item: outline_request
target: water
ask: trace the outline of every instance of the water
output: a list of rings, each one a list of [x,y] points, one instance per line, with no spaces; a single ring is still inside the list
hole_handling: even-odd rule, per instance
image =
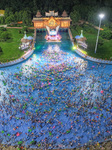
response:
[[[31,57],[23,62],[19,64],[12,66],[0,69],[0,94],[1,92],[0,101],[1,104],[0,109],[0,139],[1,143],[6,144],[17,145],[21,140],[23,145],[33,147],[48,147],[52,149],[55,148],[72,148],[89,143],[93,143],[99,141],[103,141],[107,138],[109,138],[112,133],[110,124],[111,118],[111,111],[112,89],[112,65],[99,64],[85,60],[76,54],[72,49],[72,45],[69,38],[67,33],[62,33],[61,31],[62,41],[58,43],[53,42],[51,43],[44,41],[45,33],[38,33],[37,36],[36,49]],[[32,139],[35,141],[33,145]]]

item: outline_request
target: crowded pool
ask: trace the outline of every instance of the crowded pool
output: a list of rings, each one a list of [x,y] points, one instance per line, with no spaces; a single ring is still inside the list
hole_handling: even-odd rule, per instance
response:
[[[47,43],[45,39],[45,33],[38,33],[35,47],[36,49],[31,57],[23,62],[19,64],[4,68],[0,68],[0,141],[2,144],[17,145],[29,146],[33,148],[47,148],[51,149],[56,148],[72,148],[79,147],[85,145],[94,143],[104,141],[111,138],[112,133],[111,126],[111,117],[112,109],[111,111],[112,93],[112,65],[99,64],[97,63],[85,60],[76,54],[72,48],[72,45],[67,32],[61,32],[62,39],[60,43]]]

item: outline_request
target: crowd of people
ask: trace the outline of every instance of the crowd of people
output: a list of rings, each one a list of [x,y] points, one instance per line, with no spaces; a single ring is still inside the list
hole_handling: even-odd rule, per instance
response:
[[[39,58],[33,57],[28,60],[24,64],[22,64],[7,68],[1,68],[0,71],[0,141],[2,144],[17,145],[23,145],[32,147],[59,148],[73,148],[82,146],[91,143],[99,142],[104,141],[111,138],[112,131],[111,130],[111,122],[112,104],[111,106],[112,98],[112,66],[110,65],[98,64],[91,62],[86,61],[78,57],[71,53],[63,52],[57,46],[53,48],[51,46],[46,50],[42,52],[42,54]]]

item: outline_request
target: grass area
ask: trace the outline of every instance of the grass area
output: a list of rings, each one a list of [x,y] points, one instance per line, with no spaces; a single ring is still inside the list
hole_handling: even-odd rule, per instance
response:
[[[110,40],[108,40],[104,39],[104,41],[103,45],[98,45],[97,50],[96,54],[95,52],[94,54],[95,48],[97,35],[97,31],[99,30],[93,28],[93,27],[88,26],[89,30],[91,27],[91,32],[90,30],[86,31],[84,28],[79,26],[78,28],[71,27],[71,31],[73,35],[74,38],[76,35],[80,35],[81,30],[83,30],[83,32],[84,36],[88,39],[87,40],[86,42],[88,46],[87,50],[82,50],[82,52],[90,56],[97,58],[110,60],[110,59],[112,56],[112,39]]]
[[[0,47],[1,47],[3,51],[2,54],[0,51],[0,62],[5,62],[9,61],[14,60],[20,57],[24,54],[24,51],[20,50],[19,47],[19,46],[21,42],[21,38],[25,35],[23,34],[19,34],[19,29],[14,29],[10,28],[12,29],[7,29],[9,33],[10,32],[12,36],[12,39],[8,40],[4,42],[0,42]],[[28,37],[30,35],[33,36],[33,32],[34,33],[32,29],[31,33],[27,34]]]

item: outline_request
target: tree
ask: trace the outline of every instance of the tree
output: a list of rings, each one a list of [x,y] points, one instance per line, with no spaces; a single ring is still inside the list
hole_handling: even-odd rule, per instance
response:
[[[29,30],[27,26],[24,26],[21,31],[22,31],[23,35],[25,31],[27,34]]]
[[[11,34],[9,32],[5,31],[6,32],[2,32],[0,36],[1,41],[5,41],[9,39],[11,39]]]
[[[112,38],[112,34],[111,30],[107,29],[104,29],[104,30],[100,32],[100,36],[104,39],[110,40]]]
[[[4,24],[5,23],[5,19],[4,16],[0,16],[0,24]]]
[[[73,0],[73,4],[74,6],[80,4],[80,0]]]
[[[98,14],[95,10],[91,10],[90,12],[89,10],[87,21],[91,23],[96,24],[96,22],[98,26],[99,21],[98,20],[98,16],[97,18]]]
[[[22,21],[23,16],[23,12],[25,11],[22,10],[18,12],[18,21]]]
[[[24,11],[23,13],[23,17],[22,18],[23,24],[28,25],[32,24],[31,23],[31,15],[28,11]]]
[[[8,24],[14,22],[15,22],[15,15],[12,14],[5,19],[5,23]]]
[[[14,15],[15,21],[17,22],[22,20],[19,20],[19,12],[16,11]]]
[[[91,6],[97,5],[98,0],[83,0],[82,4],[88,6],[88,5]],[[100,0],[100,1],[101,1],[102,0]]]
[[[4,13],[5,18],[6,18],[13,14],[12,7],[9,7],[5,9],[5,15]]]
[[[99,35],[98,45],[101,46],[104,44],[104,39],[100,36]]]
[[[36,0],[33,0],[33,12],[35,15],[38,9],[37,5]]]
[[[0,32],[7,31],[7,29],[3,27],[0,27]]]
[[[70,13],[70,16],[72,20],[72,24],[74,24],[74,23],[79,21],[81,17],[78,11],[74,10],[74,11]]]
[[[61,11],[61,13],[65,10],[62,10],[66,8],[63,8],[63,0],[59,0],[61,1],[58,1],[58,8],[59,14]]]
[[[104,0],[104,5],[108,7],[112,7],[112,0]]]

